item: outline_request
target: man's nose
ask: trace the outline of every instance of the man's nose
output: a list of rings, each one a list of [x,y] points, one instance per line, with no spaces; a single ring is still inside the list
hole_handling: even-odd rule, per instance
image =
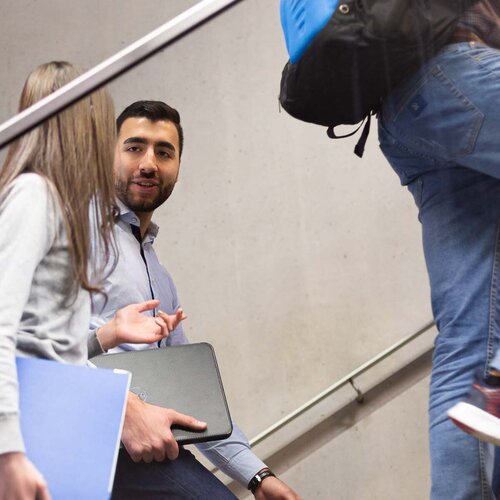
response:
[[[141,159],[139,166],[141,173],[152,173],[156,172],[158,168],[154,151],[147,150]]]

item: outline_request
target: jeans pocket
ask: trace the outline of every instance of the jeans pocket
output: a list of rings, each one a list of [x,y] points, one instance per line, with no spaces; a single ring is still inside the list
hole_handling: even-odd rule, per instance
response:
[[[392,124],[397,134],[408,145],[414,148],[422,154],[438,157],[443,160],[452,161],[473,151],[477,137],[484,119],[484,115],[474,104],[446,74],[440,66],[432,67],[420,78],[411,91],[407,93],[400,103],[393,116]]]

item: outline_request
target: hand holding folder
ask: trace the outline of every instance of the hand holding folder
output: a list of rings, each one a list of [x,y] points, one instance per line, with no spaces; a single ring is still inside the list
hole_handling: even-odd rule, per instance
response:
[[[29,358],[17,358],[19,388],[21,428],[28,458],[42,474],[47,482],[52,500],[82,499],[103,500],[108,499],[111,493],[124,415],[125,405],[130,383],[130,374],[124,371],[120,372],[63,364],[52,361]]]

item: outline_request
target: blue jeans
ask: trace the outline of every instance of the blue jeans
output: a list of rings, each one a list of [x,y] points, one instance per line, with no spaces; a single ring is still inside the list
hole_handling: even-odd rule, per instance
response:
[[[447,410],[466,395],[476,372],[485,375],[490,367],[500,368],[499,342],[500,324],[500,51],[475,43],[460,43],[447,46],[425,66],[394,90],[386,100],[379,118],[379,137],[381,149],[400,178],[402,184],[408,186],[418,208],[422,231],[424,251],[430,283],[433,312],[439,333],[436,339],[430,389],[429,418],[432,484],[431,499],[436,500],[473,500],[494,498],[492,490],[500,477],[494,468],[491,450],[454,426],[446,417]]]
[[[140,463],[134,463],[124,448],[120,450],[113,488],[112,500],[220,500],[237,500],[227,487],[200,463],[195,458],[188,450],[180,448],[179,457],[174,461],[166,460],[162,462]]]

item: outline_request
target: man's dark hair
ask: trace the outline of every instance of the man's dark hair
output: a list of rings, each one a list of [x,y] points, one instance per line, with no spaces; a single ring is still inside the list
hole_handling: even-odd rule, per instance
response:
[[[126,107],[118,117],[116,121],[117,129],[119,134],[122,125],[125,120],[129,118],[140,118],[144,117],[153,122],[160,121],[169,121],[173,123],[177,130],[179,138],[179,159],[182,154],[184,140],[183,131],[180,121],[180,116],[177,110],[162,101],[151,101],[145,100],[143,101],[137,101]]]

